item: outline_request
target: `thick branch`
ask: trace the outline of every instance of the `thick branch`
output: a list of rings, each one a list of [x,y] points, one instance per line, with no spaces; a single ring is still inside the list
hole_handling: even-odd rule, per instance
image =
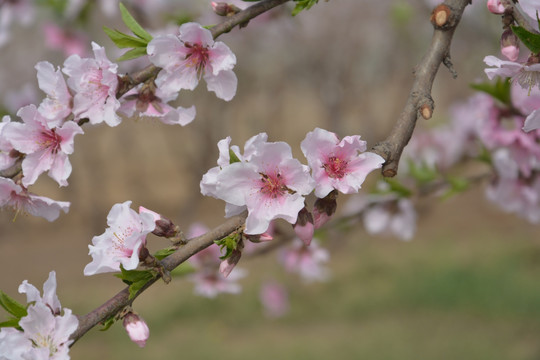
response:
[[[429,120],[432,114],[434,106],[431,96],[431,91],[435,76],[441,63],[451,64],[449,60],[449,50],[453,35],[465,8],[471,0],[448,0],[434,9],[431,19],[435,29],[429,49],[415,69],[415,80],[413,84],[406,104],[388,137],[374,146],[372,151],[382,156],[386,161],[382,169],[383,176],[392,177],[396,175],[401,154],[411,137],[419,116]]]
[[[224,223],[203,235],[189,240],[187,243],[161,262],[166,270],[171,271],[196,253],[213,244],[215,240],[218,240],[230,234],[242,226],[248,214],[245,213],[231,218]],[[126,306],[132,304],[135,298],[159,279],[159,277],[157,277],[150,281],[138,292],[134,298],[129,299],[129,289],[125,288],[98,308],[83,316],[79,317],[79,324],[78,328],[71,338],[76,341],[92,328],[101,322],[115,315]]]

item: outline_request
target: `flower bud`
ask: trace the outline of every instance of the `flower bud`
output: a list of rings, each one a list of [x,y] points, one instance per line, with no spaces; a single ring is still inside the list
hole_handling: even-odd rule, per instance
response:
[[[335,189],[324,198],[320,198],[315,201],[313,213],[315,230],[319,228],[323,225],[330,220],[331,217],[335,212],[337,208],[337,202],[336,200],[338,193]]]
[[[127,332],[131,340],[141,347],[144,347],[149,337],[149,329],[146,323],[143,319],[133,312],[129,312],[124,318],[123,325]]]
[[[153,211],[140,206],[139,209],[139,213],[147,213],[151,214],[154,218],[155,224],[155,228],[152,233],[157,236],[169,238],[177,236],[180,230],[171,220]]]
[[[221,262],[219,268],[220,273],[225,277],[227,277],[231,272],[239,261],[241,257],[241,253],[242,254],[240,250],[233,250],[232,254],[226,259]]]
[[[501,36],[501,53],[507,58],[511,61],[517,61],[519,54],[519,39],[510,29],[506,29]]]
[[[212,2],[211,4],[214,11],[217,15],[222,16],[231,16],[241,11],[241,9],[234,5],[223,2]]]
[[[505,10],[505,9],[500,0],[488,0],[487,3],[487,7],[490,12],[494,14],[503,14]]]
[[[273,238],[271,234],[267,232],[264,233],[259,235],[245,235],[248,240],[254,243],[257,243],[269,241],[273,240]]]
[[[306,246],[309,246],[312,240],[315,228],[314,227],[314,223],[312,214],[304,207],[298,214],[297,222],[293,226],[295,232],[298,237],[303,241]]]

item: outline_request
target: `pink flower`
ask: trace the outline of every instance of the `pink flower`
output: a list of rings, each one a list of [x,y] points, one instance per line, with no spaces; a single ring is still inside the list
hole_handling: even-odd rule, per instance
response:
[[[17,159],[18,158],[10,156],[10,152],[14,149],[9,139],[2,134],[2,131],[5,126],[11,122],[11,117],[7,115],[2,117],[2,122],[0,122],[0,170],[6,169],[14,165]]]
[[[148,86],[141,85],[136,89],[132,89],[121,98],[122,105],[120,106],[119,111],[130,117],[135,113],[139,116],[156,117],[165,124],[172,125],[178,124],[184,126],[192,122],[195,117],[196,111],[194,106],[187,108],[180,107],[174,108],[167,103],[177,98],[177,93],[166,94],[159,88],[148,90]]]
[[[540,129],[540,89],[534,88],[528,91],[518,86],[513,85],[511,88],[511,93],[512,103],[526,118],[523,128],[524,131],[529,132],[536,129]]]
[[[55,271],[51,271],[48,278],[43,286],[43,296],[42,298],[39,291],[34,285],[30,284],[25,279],[18,289],[19,293],[27,295],[27,303],[36,302],[42,302],[48,306],[55,315],[60,314],[62,309],[61,305],[56,293],[57,286],[56,279],[56,275]]]
[[[263,306],[265,315],[269,317],[275,318],[284,316],[290,310],[290,306],[287,292],[284,286],[275,282],[267,282],[261,287],[260,294],[260,300]]]
[[[131,340],[137,344],[141,348],[145,346],[150,334],[149,328],[145,321],[138,315],[130,311],[124,318],[123,325]]]
[[[189,280],[195,283],[194,293],[201,296],[209,298],[215,298],[218,294],[223,293],[236,294],[240,293],[242,289],[237,281],[246,276],[246,271],[243,269],[236,268],[226,277],[217,271],[208,269],[205,268],[189,276]]]
[[[537,14],[540,10],[540,1],[538,0],[520,0],[519,5],[524,12],[531,18],[531,23],[535,25],[537,25]]]
[[[483,61],[489,66],[493,66],[495,67],[484,69],[486,74],[491,81],[496,76],[504,78],[509,77],[525,89],[530,89],[536,86],[540,86],[540,64],[538,63],[538,59],[534,59],[530,58],[526,63],[522,63],[518,62],[501,60],[494,56],[486,56]]]
[[[130,208],[131,200],[120,204],[115,204],[112,208],[107,217],[107,224],[109,226],[103,234],[99,236],[95,236],[92,240],[93,245],[89,245],[89,254],[93,259],[92,263],[87,264],[83,272],[87,276],[99,273],[120,271],[120,264],[127,270],[132,270],[136,268],[139,263],[139,251],[145,246],[147,234],[151,233],[155,227],[154,217],[148,213],[143,213],[139,214]]]
[[[180,26],[180,36],[168,35],[155,37],[147,46],[147,51],[151,62],[155,65],[164,69],[158,75],[156,83],[159,87],[168,92],[176,92],[182,89],[193,90],[197,85],[200,77],[204,77],[209,91],[215,92],[217,97],[227,101],[231,100],[235,96],[237,85],[237,78],[232,70],[236,62],[236,57],[228,47],[222,42],[214,42],[211,32],[196,23],[186,23]]]
[[[8,360],[39,359],[69,360],[69,346],[74,341],[69,338],[78,326],[78,318],[72,314],[71,309],[63,308],[63,314],[56,293],[56,281],[55,272],[52,271],[44,285],[43,299],[36,288],[25,280],[19,288],[19,292],[27,294],[28,302],[27,315],[20,319],[19,324],[22,331],[18,331],[14,328],[0,328],[0,358]]]
[[[348,136],[340,141],[334,133],[318,128],[308,134],[301,144],[302,151],[308,160],[308,163],[312,170],[312,175],[316,182],[315,195],[319,198],[323,198],[327,195],[334,189],[346,194],[349,194],[358,192],[368,173],[382,166],[384,159],[380,156],[370,152],[360,153],[366,150],[366,142],[360,140],[360,136]]]
[[[2,136],[9,140],[14,149],[27,155],[22,163],[23,177],[22,184],[26,187],[34,183],[40,174],[49,170],[49,176],[59,183],[60,186],[66,186],[68,178],[72,169],[67,155],[74,153],[74,136],[78,134],[83,134],[83,130],[75,122],[71,121],[66,122],[62,126],[51,129],[48,125],[48,120],[41,115],[37,110],[33,104],[20,109],[17,115],[22,118],[24,123],[19,123],[11,122],[3,127]]]
[[[223,139],[218,142],[219,156],[217,163],[219,165],[209,170],[203,177],[200,184],[201,193],[206,196],[219,197],[217,193],[217,185],[220,180],[219,176],[224,168],[229,166],[231,162],[230,157],[231,153],[239,160],[244,162],[249,161],[256,152],[260,145],[267,142],[267,133],[261,133],[250,138],[245,144],[243,154],[241,154],[239,147],[235,145],[230,146],[231,138],[229,137]],[[237,206],[226,202],[225,213],[227,218],[242,213],[247,208],[244,206]]]
[[[16,213],[23,212],[28,213],[34,216],[39,216],[51,221],[56,220],[59,216],[61,211],[68,212],[70,203],[68,202],[55,201],[45,197],[38,196],[28,192],[26,189],[16,184],[10,179],[0,177],[0,208],[7,207],[13,208]]]
[[[116,126],[122,121],[116,112],[120,106],[120,102],[116,98],[116,93],[118,85],[117,70],[118,65],[109,61],[106,56],[104,48],[93,42],[92,46],[95,58],[82,58],[78,55],[73,55],[65,60],[63,71],[69,78],[67,82],[70,88],[75,92],[73,108],[73,112],[76,120],[84,118],[88,118],[91,124],[96,124],[104,122],[111,126]]]
[[[37,71],[37,76],[40,89],[45,92],[47,96],[41,103],[38,109],[42,116],[46,118],[48,127],[51,128],[59,126],[63,123],[66,117],[71,114],[72,102],[72,96],[68,89],[63,75],[59,69],[55,71],[53,65],[48,62],[44,61],[38,63],[35,67]]]
[[[237,206],[247,206],[248,214],[246,221],[245,234],[262,234],[267,230],[270,222],[277,218],[282,218],[292,224],[296,223],[298,213],[304,206],[304,196],[308,194],[313,190],[314,182],[309,173],[309,168],[293,158],[290,146],[282,141],[272,143],[261,143],[248,162],[237,162],[223,168],[218,175],[216,190],[214,195],[218,198]]]
[[[291,248],[287,249],[281,253],[280,259],[287,271],[291,272],[298,273],[304,281],[308,282],[319,281],[324,281],[329,277],[328,270],[322,266],[325,263],[329,261],[329,254],[327,250],[319,247],[316,239],[313,239],[310,246],[306,246],[300,239],[295,239]]]

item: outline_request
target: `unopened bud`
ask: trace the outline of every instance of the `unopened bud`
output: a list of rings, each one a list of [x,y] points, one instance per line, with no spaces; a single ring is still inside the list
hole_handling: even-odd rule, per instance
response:
[[[242,254],[240,250],[233,250],[232,254],[226,259],[221,262],[219,268],[220,273],[225,277],[229,277],[228,276],[234,268],[239,261],[241,257],[241,253]]]
[[[337,208],[337,201],[336,201],[338,193],[337,190],[333,190],[324,198],[320,198],[315,201],[313,213],[314,219],[314,223],[315,229],[319,228],[327,222],[335,212]]]
[[[273,237],[267,232],[264,233],[259,235],[245,235],[248,240],[254,243],[257,243],[269,241],[273,240]]]
[[[149,329],[145,321],[138,315],[130,311],[124,318],[123,325],[127,332],[131,340],[141,347],[144,347],[149,337]]]
[[[139,211],[140,214],[145,213],[152,215],[154,219],[155,223],[155,227],[152,233],[157,236],[169,238],[177,236],[180,232],[179,227],[175,225],[171,220],[153,211],[140,206]]]
[[[519,39],[510,29],[506,29],[501,36],[501,52],[505,57],[511,61],[517,61],[519,54]]]
[[[231,16],[241,11],[241,9],[234,5],[223,2],[212,2],[211,4],[214,11],[217,15],[222,16]]]
[[[303,241],[306,246],[309,246],[313,238],[314,230],[315,230],[313,218],[312,214],[304,207],[298,214],[297,221],[293,226],[295,232],[298,237]]]
[[[503,4],[502,4],[500,0],[488,0],[487,3],[487,7],[490,12],[494,14],[503,14],[505,10],[505,8]]]

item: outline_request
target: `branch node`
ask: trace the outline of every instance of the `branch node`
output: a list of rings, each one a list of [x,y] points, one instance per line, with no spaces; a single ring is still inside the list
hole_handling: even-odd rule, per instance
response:
[[[431,23],[437,28],[444,28],[448,26],[449,26],[449,20],[451,15],[451,11],[449,7],[448,6],[444,4],[439,4],[433,11],[430,18]]]
[[[449,54],[447,54],[443,59],[443,64],[447,67],[451,74],[454,80],[455,79],[456,79],[458,75],[456,70],[454,69],[453,64],[451,60],[451,58]]]
[[[434,108],[434,103],[433,99],[429,96],[427,96],[424,100],[420,102],[419,111],[419,116],[420,116],[426,120],[428,120],[432,117]]]

